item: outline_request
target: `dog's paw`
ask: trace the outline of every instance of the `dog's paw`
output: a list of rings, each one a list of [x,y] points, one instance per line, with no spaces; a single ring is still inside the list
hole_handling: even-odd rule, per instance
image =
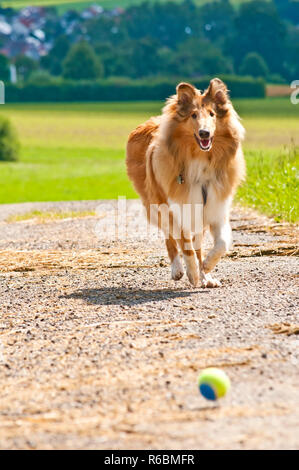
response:
[[[189,280],[192,285],[192,286],[196,287],[198,285],[199,281],[199,277],[198,273],[192,271],[188,271],[187,269],[187,276]]]
[[[181,260],[179,255],[177,255],[173,261],[171,265],[171,279],[177,281],[181,279],[183,277],[184,273],[183,264],[182,266]]]
[[[199,281],[199,272],[197,260],[195,256],[184,256],[184,258],[186,266],[186,273],[189,280],[191,284],[195,287],[198,285]]]
[[[221,287],[221,282],[218,280],[214,278],[212,278],[210,274],[202,273],[201,274],[201,279],[202,287],[209,288]]]

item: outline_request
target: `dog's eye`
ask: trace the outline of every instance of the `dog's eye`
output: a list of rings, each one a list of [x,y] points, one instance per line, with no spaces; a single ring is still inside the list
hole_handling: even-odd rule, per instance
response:
[[[197,113],[193,113],[191,117],[194,119],[198,118],[197,117]]]
[[[210,116],[213,117],[214,117],[215,113],[214,115],[214,112],[210,111]]]

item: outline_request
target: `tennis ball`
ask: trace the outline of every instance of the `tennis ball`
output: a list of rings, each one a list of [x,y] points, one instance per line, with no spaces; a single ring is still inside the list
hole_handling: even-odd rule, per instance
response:
[[[199,376],[198,381],[198,385],[200,393],[208,400],[216,400],[226,395],[230,388],[230,381],[228,377],[225,372],[219,369],[215,368],[207,368],[202,371]]]

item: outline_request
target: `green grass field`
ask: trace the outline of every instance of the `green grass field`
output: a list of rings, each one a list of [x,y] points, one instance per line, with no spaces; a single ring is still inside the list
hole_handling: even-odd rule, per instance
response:
[[[56,6],[62,12],[68,9],[73,8],[81,10],[92,4],[97,3],[105,8],[110,9],[117,7],[125,8],[129,6],[139,4],[144,2],[144,0],[96,0],[92,1],[88,0],[87,1],[77,0],[28,0],[30,1],[22,0],[6,0],[1,3],[5,7],[22,8],[29,5],[44,6]],[[231,4],[238,5],[250,0],[231,0]],[[213,0],[194,0],[194,3],[200,5]],[[168,0],[147,0],[154,2],[154,1],[165,2],[170,1]],[[184,0],[171,0],[172,1],[182,2]]]
[[[2,114],[10,118],[17,129],[22,146],[20,161],[15,163],[0,163],[0,203],[8,203],[30,201],[46,201],[115,198],[119,195],[124,195],[130,198],[136,196],[126,176],[124,160],[126,139],[132,129],[152,115],[159,114],[162,104],[160,102],[123,103],[17,104],[2,106]],[[248,171],[247,183],[239,190],[238,199],[244,204],[250,205],[278,218],[293,221],[298,220],[298,203],[295,198],[298,182],[295,175],[298,170],[298,138],[299,106],[292,105],[288,99],[270,98],[263,100],[236,100],[234,103],[243,120],[247,133],[245,148]]]

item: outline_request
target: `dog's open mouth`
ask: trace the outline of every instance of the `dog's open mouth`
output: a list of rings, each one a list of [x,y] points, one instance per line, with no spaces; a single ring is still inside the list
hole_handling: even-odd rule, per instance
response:
[[[205,151],[209,151],[210,150],[212,146],[212,142],[213,138],[205,139],[201,139],[194,134],[195,137],[197,142],[201,149],[201,150]]]
[[[212,139],[199,139],[199,143],[202,150],[206,151],[210,150],[210,149],[212,145]]]

